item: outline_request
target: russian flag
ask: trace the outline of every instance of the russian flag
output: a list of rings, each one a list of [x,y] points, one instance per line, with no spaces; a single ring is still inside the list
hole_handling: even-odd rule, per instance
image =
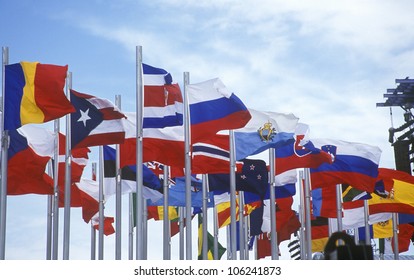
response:
[[[216,78],[199,83],[187,85],[187,88],[189,103],[191,130],[191,144],[212,136],[221,130],[237,129],[243,127],[250,120],[251,116],[249,111],[240,99],[233,93],[228,90],[219,78]]]
[[[26,125],[16,130],[9,131],[10,143],[8,150],[7,195],[37,194],[53,194],[53,179],[44,172],[47,164],[54,154],[54,150],[55,134],[45,129],[31,125]]]
[[[333,164],[323,163],[318,168],[310,168],[312,188],[316,188],[326,186],[330,186],[343,183],[348,184],[360,190],[372,193],[374,191],[378,173],[378,169],[381,153],[382,152],[380,148],[366,144],[352,142],[348,142],[340,140],[324,139],[313,139],[312,142],[314,146],[331,154],[334,157]]]
[[[88,94],[81,93],[71,90],[71,101],[77,111],[71,114],[71,138],[72,148],[76,148],[94,146],[116,144],[124,143],[125,131],[122,120],[125,116],[113,103],[106,99],[98,98]]]
[[[62,117],[67,114],[76,111],[65,95],[64,90],[65,81],[68,69],[68,65],[64,66],[45,64],[41,64],[37,62],[22,62],[14,64],[5,65],[5,119],[4,130],[12,130],[29,123],[44,123]]]
[[[179,126],[183,124],[183,100],[180,88],[177,83],[172,84],[172,75],[163,69],[154,67],[146,64],[142,64],[143,69],[144,87],[144,95],[143,128],[162,128],[172,126]]]

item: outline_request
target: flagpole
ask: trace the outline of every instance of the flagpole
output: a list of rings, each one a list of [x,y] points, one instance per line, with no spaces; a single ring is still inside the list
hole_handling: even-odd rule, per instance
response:
[[[393,247],[394,253],[394,260],[399,260],[399,252],[398,245],[399,247],[398,240],[398,223],[399,225],[398,217],[398,213],[393,212],[392,215],[392,219],[393,237],[394,237],[393,240],[394,249]]]
[[[148,237],[148,214],[147,201],[146,199],[142,199],[143,209],[143,259],[146,260],[147,260],[148,256],[147,258],[148,249],[147,251],[148,241],[147,243]]]
[[[340,233],[343,229],[342,216],[342,193],[341,184],[337,184],[336,187],[336,193],[337,215],[337,219],[338,231],[340,231]]]
[[[122,204],[122,190],[121,181],[122,171],[120,167],[120,145],[116,143],[116,156],[115,160],[116,176],[116,189],[115,198],[116,202],[115,221],[115,259],[120,261],[121,257],[121,250],[122,246],[121,239],[121,234]],[[115,104],[121,111],[121,96],[116,94],[115,99]]]
[[[96,258],[96,231],[93,225],[92,219],[90,222],[91,226],[91,260],[95,260]],[[96,180],[96,172],[97,168],[96,166],[96,162],[93,162],[92,165],[92,180]]]
[[[163,259],[166,260],[170,260],[171,258],[171,232],[169,216],[169,173],[168,171],[169,167],[165,165],[164,164],[163,175],[163,188],[164,200],[163,205],[164,209],[163,214]]]
[[[240,260],[244,260],[245,258],[244,249],[245,251],[245,247],[244,228],[244,223],[243,216],[244,202],[243,191],[239,191],[238,193],[239,207],[239,252],[239,258]]]
[[[364,199],[364,222],[365,236],[366,236],[365,240],[365,244],[367,245],[371,245],[371,240],[369,222],[369,211],[368,200],[366,199]],[[356,233],[355,235],[357,235]]]
[[[65,173],[64,206],[64,214],[63,237],[63,260],[69,260],[70,232],[70,228],[71,194],[71,124],[70,113],[66,117],[66,138],[65,161]],[[70,90],[72,86],[72,73],[68,72],[66,80],[66,96],[70,101]]]
[[[104,257],[104,204],[104,190],[103,181],[104,183],[103,160],[104,156],[103,155],[103,146],[99,146],[99,194],[98,192],[99,198],[99,220],[98,241],[98,259],[103,261]]]
[[[305,205],[304,184],[304,177],[303,172],[301,169],[299,172],[300,198],[299,211],[300,225],[301,223],[300,230],[300,248],[301,260],[305,260],[307,259],[306,255],[306,246],[307,242],[311,242],[306,239],[305,231],[306,233],[305,222],[306,221],[305,214],[305,209],[304,205]]]
[[[185,221],[184,216],[185,216],[185,212],[183,207],[179,207],[179,258],[180,260],[184,260],[185,256],[184,247],[184,225]]]
[[[1,131],[2,135],[1,142],[1,147],[2,151],[1,155],[1,177],[0,200],[0,260],[4,260],[5,258],[6,221],[7,199],[7,164],[9,139],[8,138],[8,132],[4,130],[4,119],[5,97],[5,67],[9,62],[9,51],[8,47],[3,47],[2,50],[2,96],[1,107],[2,111],[1,118]]]
[[[229,138],[230,144],[229,142],[230,170],[230,212],[231,216],[230,231],[230,241],[231,245],[230,256],[232,260],[237,260],[237,246],[236,217],[237,213],[236,212],[236,175],[235,152],[234,131],[230,129],[229,134]]]
[[[52,223],[53,215],[53,195],[47,195],[47,221],[46,240],[46,260],[51,260],[52,242],[52,233],[53,221]],[[49,161],[48,166],[48,170],[49,174],[52,174],[53,172]]]
[[[134,209],[133,198],[134,194],[133,193],[129,193],[128,197],[129,199],[129,220],[128,245],[128,258],[129,260],[133,260],[133,248],[134,230],[134,214],[133,216]]]
[[[305,200],[305,230],[307,243],[306,244],[306,251],[307,259],[310,260],[312,259],[312,244],[311,239],[312,241],[311,234],[311,217],[310,212],[311,214],[310,202],[311,196],[310,192],[311,188],[310,169],[305,167],[304,171],[305,179],[305,186],[304,190]]]
[[[208,257],[208,245],[207,226],[207,198],[208,200],[207,194],[208,190],[207,189],[207,175],[203,173],[202,178],[202,228],[202,259],[207,261]]]
[[[214,260],[218,260],[218,236],[219,232],[218,227],[218,219],[217,215],[218,215],[217,211],[217,207],[215,205],[213,208],[213,216],[214,234]],[[207,183],[208,185],[208,182]]]
[[[53,209],[52,210],[52,259],[57,261],[58,257],[58,245],[59,223],[59,190],[58,181],[59,171],[58,173],[59,165],[59,147],[60,143],[59,139],[60,125],[60,120],[58,119],[54,121],[54,131],[56,135],[55,142],[54,165],[53,170],[54,168],[54,192],[52,204]]]
[[[143,210],[144,212],[143,203],[143,172],[142,168],[143,162],[143,103],[144,99],[143,92],[143,81],[142,58],[142,46],[137,46],[136,49],[136,125],[136,165],[137,169],[136,192],[136,257],[137,260],[144,260],[144,253]]]
[[[275,189],[275,149],[270,147],[269,151],[269,155],[270,175],[270,215],[271,221],[270,226],[271,224],[271,256],[272,260],[277,260],[279,259],[279,255],[277,242],[276,219],[276,207],[275,202],[276,204]]]
[[[184,72],[183,76],[184,80],[184,121],[185,155],[185,201],[186,235],[186,259],[191,261],[192,257],[192,231],[191,222],[192,222],[191,215],[192,217],[191,208],[191,169],[190,132],[190,120],[188,94],[187,86],[189,85],[189,72]]]

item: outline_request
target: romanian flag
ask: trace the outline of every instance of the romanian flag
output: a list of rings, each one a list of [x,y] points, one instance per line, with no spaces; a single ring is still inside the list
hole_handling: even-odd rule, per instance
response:
[[[12,130],[29,123],[44,123],[61,117],[76,110],[74,108],[63,92],[68,66],[62,66],[46,64],[42,64],[37,62],[22,62],[14,64],[5,65],[5,130]]]
[[[378,168],[379,173],[378,177],[378,181],[382,180],[384,186],[385,192],[382,196],[372,193],[372,198],[368,200],[369,210],[370,214],[376,213],[387,212],[401,213],[414,214],[414,176],[404,172],[396,170],[384,168]]]

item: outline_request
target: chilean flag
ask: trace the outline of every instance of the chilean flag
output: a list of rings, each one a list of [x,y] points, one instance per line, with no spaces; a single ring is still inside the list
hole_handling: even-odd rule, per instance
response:
[[[146,64],[142,64],[143,69],[144,87],[144,97],[143,120],[143,128],[162,128],[170,126],[179,126],[183,124],[183,101],[181,91],[179,85],[176,83],[172,83],[172,75],[163,69],[154,67]]]
[[[16,130],[9,131],[10,143],[8,150],[7,195],[39,194],[53,194],[53,179],[44,172],[47,164],[52,157],[54,152],[54,148],[55,134],[43,128],[30,125],[26,125]]]
[[[374,192],[376,181],[378,174],[378,167],[382,150],[377,147],[366,144],[328,139],[313,139],[312,142],[314,146],[331,154],[334,157],[333,164],[323,163],[318,168],[310,168],[312,188],[316,188],[326,186],[330,186],[343,183],[349,184],[355,188],[363,191]]]
[[[72,148],[117,144],[123,143],[125,136],[125,130],[123,126],[122,120],[126,116],[121,112],[108,99],[103,99],[90,95],[81,93],[71,90],[71,101],[77,111],[71,114],[71,134]]]
[[[199,83],[187,85],[189,103],[191,132],[191,143],[195,143],[207,138],[215,135],[218,131],[223,130],[237,129],[245,126],[251,118],[250,112],[239,98],[228,90],[219,78],[216,78]]]

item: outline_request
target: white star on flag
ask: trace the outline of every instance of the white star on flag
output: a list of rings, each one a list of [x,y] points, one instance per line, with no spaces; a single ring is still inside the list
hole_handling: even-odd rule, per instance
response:
[[[76,121],[79,122],[83,122],[83,123],[86,128],[86,121],[91,119],[88,114],[89,112],[89,107],[85,112],[81,110],[80,111],[81,117]]]
[[[251,166],[250,164],[250,170],[254,170],[255,168],[256,167],[252,164]]]

